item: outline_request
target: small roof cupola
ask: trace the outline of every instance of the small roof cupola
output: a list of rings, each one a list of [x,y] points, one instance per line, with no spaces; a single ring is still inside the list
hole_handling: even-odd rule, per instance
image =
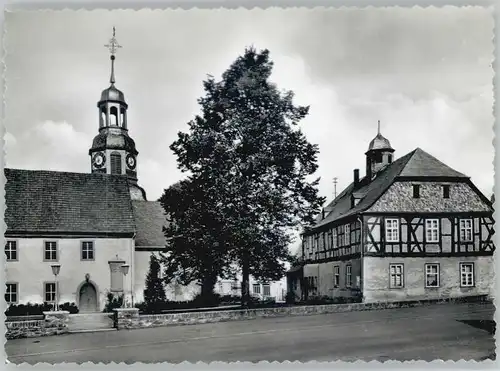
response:
[[[101,173],[127,176],[130,182],[131,192],[132,199],[145,199],[145,193],[143,189],[137,185],[137,152],[134,140],[129,136],[128,132],[127,111],[128,107],[123,92],[115,87],[115,62],[117,50],[122,47],[118,43],[115,36],[115,29],[113,26],[113,35],[106,46],[109,50],[111,63],[110,86],[102,91],[100,99],[97,104],[99,112],[99,132],[93,140],[92,146],[89,150],[89,154],[91,158],[91,169],[92,173]]]
[[[366,156],[366,174],[368,179],[372,179],[379,171],[388,165],[393,162],[393,154],[395,150],[391,146],[389,140],[382,135],[380,131],[380,119],[378,122],[378,129],[376,137],[370,142],[368,150],[365,154]]]

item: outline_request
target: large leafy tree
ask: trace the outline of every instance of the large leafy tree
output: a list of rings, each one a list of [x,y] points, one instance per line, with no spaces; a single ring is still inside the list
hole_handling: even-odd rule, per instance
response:
[[[165,190],[160,200],[168,216],[169,222],[165,232],[168,242],[162,257],[165,269],[165,281],[186,285],[194,281],[200,283],[202,300],[208,302],[212,299],[213,289],[218,277],[225,277],[230,275],[226,243],[220,215],[216,211],[221,203],[209,179],[189,177]]]
[[[178,159],[179,168],[192,176],[206,195],[209,190],[217,194],[218,201],[213,212],[221,228],[220,232],[225,241],[225,263],[236,262],[242,271],[242,302],[247,305],[249,297],[249,275],[265,280],[273,280],[282,277],[285,271],[284,262],[290,258],[288,248],[292,240],[292,230],[302,224],[309,225],[324,201],[318,194],[317,187],[319,179],[310,179],[317,168],[317,146],[308,142],[298,124],[308,113],[309,108],[293,105],[293,92],[282,92],[269,80],[273,66],[268,50],[258,51],[248,47],[243,55],[237,58],[224,73],[220,82],[210,76],[204,83],[205,96],[198,100],[203,112],[189,123],[189,133],[178,133],[178,138],[171,146]]]

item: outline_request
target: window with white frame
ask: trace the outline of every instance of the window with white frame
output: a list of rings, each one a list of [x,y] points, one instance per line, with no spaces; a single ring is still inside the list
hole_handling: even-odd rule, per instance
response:
[[[392,218],[390,219],[386,219],[385,222],[385,231],[386,241],[389,242],[399,242],[399,220],[397,219]]]
[[[439,219],[427,219],[426,222],[426,242],[439,242]]]
[[[263,284],[263,296],[267,297],[271,296],[271,294],[270,285],[268,284]]]
[[[81,245],[81,260],[94,260],[94,245],[93,241],[83,241]]]
[[[253,284],[253,293],[256,294],[260,294],[261,292],[260,288],[260,284]]]
[[[58,259],[57,242],[53,241],[47,241],[45,242],[44,251],[44,260],[47,261],[57,261]]]
[[[44,294],[45,302],[52,303],[50,302],[55,302],[56,298],[56,283],[54,282],[46,282],[44,285]]]
[[[350,287],[352,284],[352,266],[350,265],[346,265],[346,287]]]
[[[334,287],[339,287],[340,283],[340,271],[339,266],[334,266]]]
[[[332,246],[333,248],[337,248],[338,244],[337,238],[338,240],[337,233],[337,229],[335,228],[333,228],[332,233]]]
[[[425,287],[431,288],[434,287],[439,287],[440,285],[440,268],[439,264],[425,264]]]
[[[390,288],[403,288],[404,286],[404,268],[403,264],[390,264]]]
[[[344,236],[345,241],[345,245],[349,245],[351,243],[350,238],[350,225],[349,223],[345,225],[344,228],[345,238]]]
[[[469,242],[473,240],[473,223],[472,219],[461,219],[460,222],[460,241]]]
[[[460,283],[461,287],[473,287],[474,285],[474,263],[460,263]]]
[[[18,284],[16,283],[6,283],[5,301],[9,304],[14,304],[18,302]]]
[[[9,241],[7,241],[5,247],[5,252],[7,261],[16,261],[18,260],[17,241],[11,240]]]

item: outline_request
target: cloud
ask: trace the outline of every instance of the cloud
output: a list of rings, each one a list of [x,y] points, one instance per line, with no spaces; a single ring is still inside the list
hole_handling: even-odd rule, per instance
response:
[[[12,147],[16,145],[17,144],[17,140],[15,137],[15,136],[8,132],[6,132],[4,136],[4,139],[6,147]]]
[[[37,124],[32,128],[23,133],[19,138],[15,147],[7,146],[7,158],[12,155],[13,159],[9,161],[9,166],[16,167],[34,169],[42,169],[59,171],[82,172],[89,171],[90,167],[87,151],[92,138],[84,133],[76,131],[72,125],[64,121],[60,122],[56,122],[51,120],[47,120]]]

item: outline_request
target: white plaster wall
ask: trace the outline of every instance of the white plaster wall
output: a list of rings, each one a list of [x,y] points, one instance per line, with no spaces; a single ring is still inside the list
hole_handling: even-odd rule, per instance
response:
[[[59,289],[59,303],[70,302],[79,303],[77,289],[85,280],[85,275],[89,273],[91,282],[95,284],[98,292],[99,308],[103,310],[106,300],[106,295],[110,288],[111,278],[108,261],[116,259],[116,255],[127,263],[132,266],[133,239],[129,238],[119,239],[115,238],[79,239],[53,239],[32,238],[28,239],[16,239],[18,248],[18,261],[6,262],[6,282],[18,282],[19,303],[42,303],[44,299],[44,282],[54,282],[51,266],[54,262],[47,262],[43,261],[44,247],[44,241],[58,241],[58,262],[61,266],[60,273],[58,277]],[[81,241],[93,241],[95,253],[94,261],[81,261]],[[131,287],[132,268],[124,280],[124,286],[125,293],[130,293]]]

